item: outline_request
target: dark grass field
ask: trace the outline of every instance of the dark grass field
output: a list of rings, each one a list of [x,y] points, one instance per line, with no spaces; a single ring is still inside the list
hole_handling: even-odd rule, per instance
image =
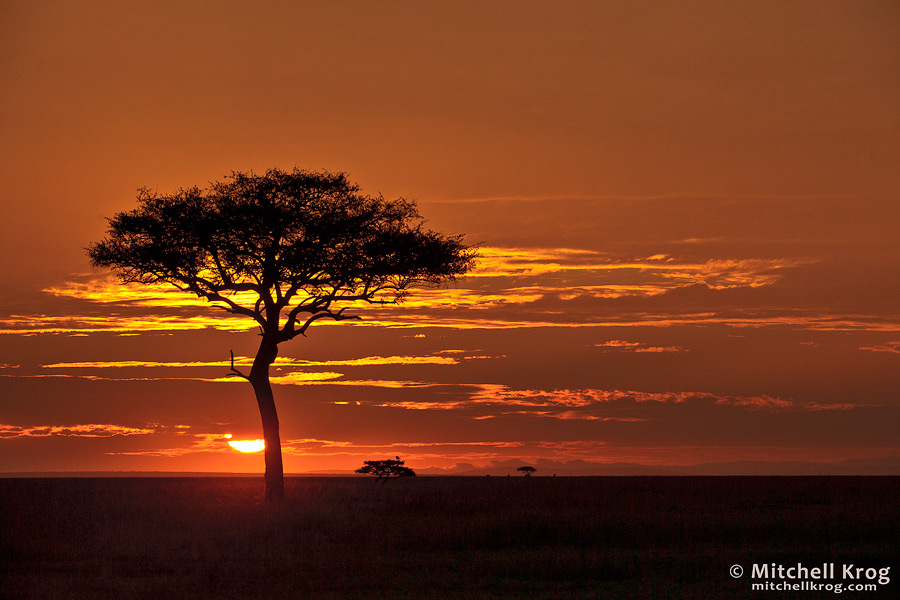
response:
[[[816,565],[822,562],[900,568],[900,477],[558,477],[412,478],[381,484],[365,478],[288,478],[286,502],[277,508],[260,504],[262,478],[0,479],[0,594],[3,598],[144,599],[358,598],[427,599],[464,598],[614,599],[835,597],[834,592],[751,592],[749,574],[753,562]],[[900,585],[893,580],[875,592],[844,592],[849,598],[900,598]],[[738,580],[728,575],[732,564],[742,564],[747,572]]]

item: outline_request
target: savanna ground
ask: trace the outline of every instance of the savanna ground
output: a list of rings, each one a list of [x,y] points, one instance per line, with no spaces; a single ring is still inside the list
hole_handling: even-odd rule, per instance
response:
[[[262,478],[0,479],[0,596],[5,598],[216,599],[441,599],[462,598],[613,599],[835,597],[835,593],[750,591],[749,569],[754,562],[815,565],[824,562],[891,568],[891,583],[874,592],[844,592],[850,597],[897,597],[900,560],[899,477],[541,477],[418,478],[379,483],[367,478],[288,478],[283,506],[260,505]],[[736,580],[728,574],[731,564],[742,564],[748,573]]]

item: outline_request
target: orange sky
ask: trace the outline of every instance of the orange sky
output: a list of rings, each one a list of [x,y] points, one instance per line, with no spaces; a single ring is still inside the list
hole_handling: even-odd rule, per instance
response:
[[[348,171],[366,192],[416,199],[430,227],[482,245],[482,259],[473,275],[448,289],[421,291],[400,309],[364,309],[362,322],[321,325],[282,348],[274,373],[287,472],[354,469],[366,459],[401,454],[414,469],[460,471],[530,462],[542,471],[593,470],[600,464],[688,465],[719,462],[718,472],[745,472],[735,461],[773,462],[767,472],[814,471],[792,463],[840,463],[841,472],[900,472],[896,426],[900,412],[900,102],[900,10],[893,1],[711,2],[294,2],[6,2],[0,5],[0,124],[3,134],[0,189],[0,472],[89,470],[262,471],[262,455],[237,453],[227,442],[262,437],[252,389],[244,382],[226,379],[228,352],[250,357],[257,342],[249,324],[164,289],[122,288],[105,272],[92,272],[82,248],[105,233],[105,217],[130,208],[141,185],[164,192],[221,178],[232,170],[309,168]]]

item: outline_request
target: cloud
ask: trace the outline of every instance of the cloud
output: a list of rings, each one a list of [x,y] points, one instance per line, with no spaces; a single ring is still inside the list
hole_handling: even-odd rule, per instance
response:
[[[0,335],[68,334],[115,333],[121,335],[130,335],[166,331],[198,330],[245,331],[252,328],[251,320],[224,315],[194,315],[188,316],[176,315],[142,314],[138,317],[118,316],[114,317],[104,316],[42,315],[16,316],[0,319]]]
[[[674,191],[666,192],[639,194],[529,194],[478,196],[469,195],[450,198],[429,198],[429,204],[457,204],[510,203],[557,203],[563,201],[572,201],[598,203],[649,201],[653,202],[678,200],[683,201],[711,201],[722,202],[723,198],[720,194],[702,193],[688,193]],[[860,194],[833,193],[798,194],[780,193],[761,194],[747,193],[729,193],[725,201],[732,203],[737,200],[742,201],[752,201],[767,200],[782,203],[801,200],[809,201],[858,199],[864,197]]]
[[[163,448],[154,448],[125,451],[109,451],[104,453],[108,455],[140,456],[155,457],[165,457],[172,458],[195,453],[227,453],[234,452],[229,444],[233,436],[229,433],[189,433],[190,426],[175,426],[175,435],[186,437],[191,442],[187,445]]]
[[[429,355],[423,356],[407,356],[370,356],[361,358],[319,361],[315,361],[283,357],[278,357],[273,364],[276,367],[296,366],[300,367],[317,366],[369,366],[426,364],[453,365],[458,364],[458,359],[451,357]],[[171,368],[194,367],[218,367],[227,368],[232,364],[230,360],[214,361],[169,362],[147,361],[95,361],[51,363],[39,365],[43,368],[135,368],[154,367]],[[233,363],[237,366],[252,366],[253,357],[236,356]]]
[[[379,402],[373,406],[384,408],[398,408],[410,410],[457,410],[471,407],[471,402],[464,400],[456,401],[397,401]]]
[[[499,414],[503,416],[518,415],[522,415],[532,417],[539,417],[556,419],[561,420],[582,420],[612,422],[641,422],[649,420],[645,418],[601,416],[573,410],[558,411],[536,410],[519,410],[517,411],[505,411]],[[495,418],[499,415],[484,415],[475,419]]]
[[[189,293],[185,293],[174,286],[165,284],[123,284],[112,274],[84,274],[72,281],[68,281],[60,285],[45,288],[45,292],[53,296],[74,298],[96,303],[107,304],[112,303],[148,307],[174,307],[207,308],[216,305]],[[252,306],[257,296],[251,292],[239,292],[230,297],[234,301]]]
[[[642,345],[638,342],[631,342],[620,340],[612,340],[602,343],[594,344],[598,347],[621,349],[632,350]]]
[[[798,402],[770,396],[762,395],[747,397],[740,396],[734,397],[729,396],[716,398],[716,404],[761,409],[768,409],[777,411],[795,409],[811,411],[851,410],[862,407],[871,407],[880,405],[866,404],[838,403],[826,404],[814,402]]]
[[[705,283],[715,289],[723,287],[768,285],[780,278],[780,271],[807,264],[809,260],[789,259],[711,259],[700,262],[680,259],[660,253],[641,258],[619,257],[591,250],[572,248],[517,248],[485,246],[480,248],[476,267],[466,278],[475,280],[482,278],[520,279],[525,276],[561,275],[570,272],[594,272],[625,271],[642,274],[641,285],[620,281],[611,281],[612,289],[629,289],[635,294],[659,293],[661,284],[670,287],[674,284]],[[108,275],[82,275],[58,285],[47,288],[43,291],[53,296],[83,300],[93,304],[117,303],[126,306],[160,308],[208,308],[216,305],[164,284],[139,285],[119,283],[115,278]],[[455,305],[462,303],[477,306],[488,303],[532,300],[547,289],[567,287],[567,282],[557,280],[550,288],[503,286],[494,294],[482,287],[456,287],[448,289],[420,289],[403,304],[408,308],[424,303],[430,306],[442,301]],[[231,298],[239,303],[252,306],[256,296],[245,292],[236,294]]]
[[[878,352],[895,353],[900,354],[900,341],[891,341],[883,344],[863,347],[860,347],[860,350],[864,350],[874,352]]]
[[[396,316],[381,314],[377,317],[351,323],[353,327],[422,328],[443,328],[463,330],[492,330],[534,328],[565,328],[656,327],[663,328],[700,325],[721,325],[739,328],[786,327],[821,331],[845,331],[900,332],[900,318],[877,318],[866,315],[803,315],[791,310],[787,316],[778,310],[749,312],[745,315],[732,310],[731,314],[712,312],[689,312],[667,313],[663,311],[652,313],[636,313],[632,311],[609,315],[587,314],[584,320],[571,320],[572,314],[566,314],[565,306],[555,313],[520,311],[512,318],[495,313],[492,317],[482,317],[471,314],[462,317],[458,314],[404,314]],[[558,315],[557,320],[550,320],[545,317]]]
[[[422,381],[380,379],[341,379],[346,376],[342,373],[326,371],[322,372],[306,372],[294,371],[281,374],[270,375],[270,382],[275,385],[326,385],[349,386],[401,389],[410,388],[422,388],[439,386],[444,384],[434,382]],[[211,383],[238,383],[245,384],[246,380],[231,372],[221,377],[180,376],[130,377],[110,377],[95,375],[67,374],[0,374],[4,378],[62,378],[79,379],[95,381],[191,381]]]
[[[49,363],[40,365],[41,368],[52,369],[95,369],[118,368],[153,368],[157,367],[166,368],[197,367],[219,367],[228,368],[231,362],[227,360],[220,361],[201,361],[179,362],[137,361],[92,361]],[[235,364],[241,366],[252,366],[252,359],[248,357],[235,357]]]
[[[430,355],[426,356],[414,356],[404,355],[402,356],[372,356],[356,359],[331,360],[327,361],[315,361],[295,359],[286,359],[282,362],[276,361],[275,365],[278,366],[282,364],[294,366],[364,366],[429,364],[452,365],[458,364],[458,359],[451,357]]]
[[[879,317],[868,315],[825,315],[818,313],[775,309],[746,311],[734,310],[727,312],[670,312],[664,309],[648,312],[623,311],[618,314],[599,315],[596,311],[585,314],[583,320],[574,320],[575,311],[566,311],[562,305],[555,314],[544,311],[529,311],[527,306],[512,317],[495,312],[489,317],[469,313],[463,315],[457,310],[442,312],[436,309],[429,312],[373,312],[365,320],[337,324],[326,321],[316,326],[411,328],[443,328],[463,330],[494,330],[528,328],[676,327],[688,325],[722,325],[741,328],[785,327],[822,331],[861,331],[891,333],[900,332],[900,317]],[[154,315],[142,315],[140,319],[114,320],[107,317],[13,317],[0,320],[0,335],[35,335],[44,334],[83,335],[101,333],[124,335],[191,330],[247,331],[251,329],[248,320],[231,317],[198,316],[194,317]]]
[[[634,350],[635,352],[640,353],[680,353],[687,352],[690,351],[680,346],[667,346],[663,347],[653,346],[646,347],[641,347]]]
[[[214,383],[243,383],[245,379],[227,371],[231,364],[231,360],[211,361],[153,361],[125,360],[121,361],[79,361],[42,364],[39,368],[57,371],[73,370],[77,373],[5,373],[0,376],[10,378],[71,378],[108,381],[196,381]],[[422,365],[434,365],[447,366],[459,364],[460,360],[478,360],[492,357],[466,351],[446,351],[440,351],[433,354],[416,356],[412,355],[370,356],[358,358],[316,361],[284,357],[277,358],[269,381],[276,385],[315,385],[319,384],[390,388],[430,387],[438,383],[405,380],[345,378],[345,373],[330,371],[293,370],[299,368],[331,366],[361,367],[395,365],[401,366]],[[223,373],[219,378],[199,375],[175,376],[163,374],[137,377],[129,376],[111,376],[104,374],[79,374],[79,370],[95,370],[101,372],[108,369],[171,369],[221,368]],[[253,364],[253,358],[238,355],[234,360],[235,366],[245,368]]]
[[[792,411],[810,412],[823,411],[845,411],[877,405],[842,403],[822,403],[787,399],[765,395],[751,396],[722,395],[705,392],[649,392],[630,390],[570,389],[541,390],[537,389],[514,389],[498,384],[472,385],[474,389],[468,397],[444,401],[392,401],[376,403],[378,407],[416,410],[467,411],[477,420],[514,416],[525,416],[566,420],[584,420],[622,422],[639,422],[651,419],[644,412],[637,415],[625,412],[643,405],[677,405],[700,404],[717,407],[729,407],[747,410],[761,410],[773,412]]]
[[[269,376],[269,379],[272,384],[293,385],[305,385],[310,383],[328,381],[341,378],[343,374],[335,372],[305,372],[294,371],[282,374]],[[229,380],[235,380],[233,377]]]
[[[805,259],[711,259],[701,262],[679,260],[666,254],[655,254],[644,258],[626,259],[594,251],[566,248],[502,248],[487,247],[479,249],[479,263],[468,277],[516,277],[558,274],[575,271],[600,273],[614,271],[623,271],[642,275],[644,285],[656,284],[649,288],[658,293],[659,285],[704,283],[714,289],[724,289],[734,287],[758,287],[773,284],[781,278],[783,270],[797,267],[812,262]]]
[[[651,346],[638,342],[631,342],[620,340],[611,340],[607,342],[595,344],[594,346],[602,348],[604,352],[624,352],[647,353],[682,353],[690,351],[682,346]]]
[[[348,305],[363,320],[347,323],[321,322],[316,326],[478,329],[609,327],[676,327],[686,325],[725,325],[735,327],[786,327],[822,331],[867,331],[900,332],[900,314],[833,314],[833,308],[809,297],[798,304],[797,294],[787,294],[784,278],[795,277],[818,264],[814,259],[790,257],[702,257],[658,251],[636,255],[614,254],[578,248],[484,246],[472,275],[447,288],[417,289],[399,306]],[[67,314],[14,315],[0,321],[0,334],[15,335],[58,334],[87,335],[103,332],[126,335],[192,330],[248,331],[256,326],[251,319],[234,316],[173,287],[122,285],[107,275],[82,275],[44,291],[54,298],[76,302],[66,308]],[[377,360],[404,360],[385,357],[366,357],[345,362],[306,362],[306,366],[394,364]],[[685,351],[675,345],[636,347],[635,352],[668,353]],[[116,315],[96,314],[100,307],[116,304]]]
[[[119,436],[144,435],[155,433],[154,429],[130,427],[112,424],[49,425],[28,427],[0,424],[0,439],[27,437],[51,437],[55,436],[72,437],[106,438]]]

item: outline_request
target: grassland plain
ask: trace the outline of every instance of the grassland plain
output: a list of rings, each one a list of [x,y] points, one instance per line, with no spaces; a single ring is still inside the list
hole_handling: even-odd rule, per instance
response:
[[[96,478],[0,479],[0,597],[20,599],[352,599],[597,599],[754,598],[780,597],[786,593],[751,591],[749,573],[736,580],[728,574],[732,564],[770,563],[815,565],[824,562],[898,568],[900,477],[418,477],[381,484],[366,478],[289,477],[283,506],[261,505],[262,477],[256,478]],[[844,592],[851,597],[898,597],[898,583],[893,580],[875,592]],[[794,592],[792,598],[834,597],[835,593]]]

